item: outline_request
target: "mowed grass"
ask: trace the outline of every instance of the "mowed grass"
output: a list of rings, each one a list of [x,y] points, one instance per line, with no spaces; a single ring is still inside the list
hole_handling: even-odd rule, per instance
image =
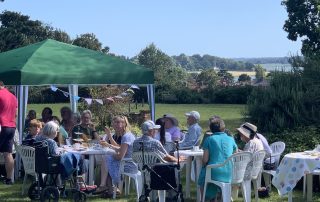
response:
[[[227,128],[234,132],[236,127],[237,127],[243,122],[243,118],[242,114],[246,107],[243,105],[203,104],[189,104],[191,105],[181,104],[177,105],[171,104],[156,104],[156,118],[160,117],[166,113],[170,113],[176,116],[180,123],[182,128],[186,128],[186,120],[185,113],[192,110],[196,110],[200,112],[201,116],[200,124],[206,131],[208,123],[208,118],[214,115],[219,115],[225,120]],[[10,201],[11,202],[30,201],[27,196],[21,196],[21,189],[22,181],[18,180],[13,186],[6,186],[0,183],[0,202]],[[40,118],[42,109],[47,106],[52,108],[55,116],[60,117],[59,109],[64,106],[70,106],[66,103],[64,104],[28,104],[28,110],[33,109],[37,111],[37,118]],[[135,190],[131,190],[130,195],[126,197],[122,195],[118,199],[114,200],[104,199],[98,196],[89,196],[87,201],[98,202],[112,201],[116,202],[131,201],[136,201]],[[269,198],[259,200],[262,202],[284,202],[288,200],[286,196],[281,198],[274,188]],[[184,200],[187,202],[196,201],[196,187],[194,182],[191,183],[191,198]],[[301,191],[295,191],[293,201],[304,201]],[[148,109],[148,104],[143,107],[139,104],[137,110],[132,104],[131,111],[138,111],[142,109]],[[319,193],[314,193],[313,201],[320,201],[320,197]],[[182,176],[182,183],[184,189],[185,187],[185,172],[183,169]],[[62,199],[59,201],[73,201],[70,199]],[[239,202],[244,200],[241,197],[235,201]]]
[[[213,115],[217,115],[221,117],[225,122],[227,128],[233,132],[234,132],[237,127],[243,122],[242,115],[245,109],[245,105],[237,105],[215,104],[156,104],[156,118],[161,118],[164,114],[169,113],[175,116],[178,120],[181,128],[186,129],[187,127],[185,113],[194,110],[198,111],[201,115],[200,124],[205,131],[208,127],[208,119]],[[44,107],[48,107],[52,108],[54,115],[60,117],[60,109],[64,106],[69,106],[69,103],[61,103],[59,104],[29,104],[27,110],[34,109],[37,113],[37,118],[41,118],[41,112]],[[131,112],[138,112],[143,109],[149,109],[148,105],[141,106],[141,104],[138,104],[137,109],[132,103],[131,108]]]

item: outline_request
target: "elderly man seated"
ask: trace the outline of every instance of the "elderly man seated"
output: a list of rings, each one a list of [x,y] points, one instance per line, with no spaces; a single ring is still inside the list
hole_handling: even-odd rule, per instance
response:
[[[188,149],[191,147],[196,145],[197,144],[202,132],[202,128],[200,127],[198,123],[200,119],[200,115],[199,112],[195,111],[192,111],[185,114],[187,118],[188,129],[188,133],[186,135],[184,139],[180,144],[180,149]]]
[[[158,125],[155,125],[154,121],[149,120],[149,121],[144,122],[141,127],[142,132],[143,134],[140,138],[136,139],[133,143],[133,152],[141,151],[141,142],[143,142],[144,150],[146,152],[153,152],[157,153],[160,157],[166,161],[171,162],[176,162],[179,160],[173,156],[169,155],[162,145],[159,140],[154,139],[155,133],[156,135],[156,130],[160,128],[162,126]],[[185,158],[180,156],[180,160],[184,160]]]

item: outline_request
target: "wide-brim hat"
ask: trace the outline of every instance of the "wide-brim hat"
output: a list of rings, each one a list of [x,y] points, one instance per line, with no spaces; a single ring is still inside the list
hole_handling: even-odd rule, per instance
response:
[[[164,113],[163,118],[167,118],[170,119],[174,126],[178,126],[179,123],[177,119],[171,114],[165,114]]]
[[[250,134],[253,132],[256,133],[257,131],[257,127],[254,125],[250,123],[247,122],[243,124],[238,128],[237,129],[241,134],[248,138],[250,138]]]

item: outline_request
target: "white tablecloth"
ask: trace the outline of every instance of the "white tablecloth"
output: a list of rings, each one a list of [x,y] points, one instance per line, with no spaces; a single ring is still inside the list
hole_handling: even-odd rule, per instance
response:
[[[301,152],[297,153],[292,153],[285,155],[276,171],[276,173],[272,181],[272,184],[277,188],[280,195],[284,195],[293,190],[297,183],[304,175],[309,173],[318,168],[320,168],[320,152],[319,155],[314,156]]]
[[[187,158],[186,171],[186,184],[185,188],[186,192],[186,198],[189,198],[190,196],[190,191],[191,173],[192,158],[193,156],[196,163],[195,170],[195,181],[197,188],[197,201],[199,202],[200,200],[200,191],[198,185],[197,187],[198,176],[199,176],[202,163],[201,164],[203,154],[203,150],[194,151],[192,150],[179,150],[179,156],[184,156]],[[177,156],[177,152],[174,152],[175,156]]]
[[[109,148],[100,148],[98,149],[90,148],[82,150],[75,150],[71,147],[64,147],[66,148],[62,148],[59,150],[63,150],[66,152],[76,153],[84,155],[89,155],[89,165],[88,172],[89,176],[88,183],[89,185],[93,185],[94,183],[94,159],[95,155],[112,155],[116,153],[115,151]]]

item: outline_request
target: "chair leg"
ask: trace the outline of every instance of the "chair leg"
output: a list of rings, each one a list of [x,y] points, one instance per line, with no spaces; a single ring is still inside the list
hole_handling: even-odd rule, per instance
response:
[[[270,186],[271,189],[271,182],[270,183],[271,179],[270,180],[271,176],[269,174],[265,173],[263,173],[264,183],[265,181],[265,187],[266,187]]]
[[[251,202],[251,180],[246,180],[240,185],[242,185],[242,189],[245,191],[243,191],[244,197],[244,201],[247,202]]]
[[[139,199],[140,195],[140,191],[139,178],[138,180],[139,176],[136,176],[134,180],[135,182],[135,187],[137,195],[137,199]]]
[[[225,186],[221,188],[222,190],[222,201],[225,202],[230,202],[231,200],[231,186],[230,184],[228,185],[223,185]]]
[[[25,187],[27,179],[27,174],[25,173],[22,187],[22,195],[26,194],[25,193]]]
[[[306,186],[306,175],[304,175],[303,178],[303,198],[305,198]]]
[[[124,179],[125,185],[125,195],[126,197],[129,193],[130,187],[130,177],[129,176],[125,176],[124,174],[124,177],[125,181]]]
[[[259,179],[254,179],[256,180],[252,180],[254,188],[255,202],[258,202],[259,199],[258,194],[258,189]]]
[[[159,190],[158,192],[159,202],[165,202],[166,195],[166,191],[164,190]]]
[[[206,181],[204,187],[203,192],[201,197],[201,201],[204,202],[205,202],[205,198],[207,186],[207,182]]]

